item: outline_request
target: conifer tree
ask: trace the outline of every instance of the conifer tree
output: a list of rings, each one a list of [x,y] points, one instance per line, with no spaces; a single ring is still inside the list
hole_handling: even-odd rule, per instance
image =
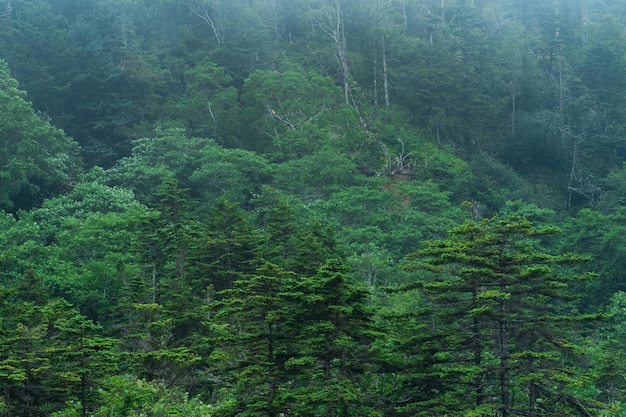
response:
[[[318,271],[329,259],[336,258],[341,258],[344,254],[336,238],[336,230],[332,225],[317,219],[312,219],[306,226],[299,230],[297,235],[298,241],[295,245],[293,257],[290,261],[290,269],[300,274],[307,276],[314,276]]]
[[[232,288],[234,282],[242,278],[245,274],[254,272],[257,267],[261,265],[258,259],[260,236],[250,223],[245,212],[238,205],[221,197],[215,204],[204,226],[204,233],[194,240],[192,249],[193,253],[194,277],[192,288],[195,294],[206,294],[213,291],[217,293],[224,290]]]
[[[220,292],[220,300],[212,304],[215,315],[210,325],[214,328],[215,336],[213,341],[217,347],[212,355],[221,373],[223,382],[228,388],[228,406],[221,407],[225,415],[277,417],[287,409],[287,403],[281,393],[289,377],[285,371],[285,361],[287,360],[292,337],[288,323],[294,324],[295,317],[290,309],[287,294],[292,291],[295,281],[295,274],[284,270],[273,264],[267,263],[254,273],[235,281],[232,288]]]
[[[291,324],[300,329],[297,333],[297,353],[288,363],[292,372],[297,375],[295,384],[298,388],[294,393],[296,412],[305,415],[346,416],[374,416],[378,414],[371,406],[374,401],[372,394],[368,389],[366,374],[370,366],[371,354],[370,350],[374,335],[373,327],[374,311],[368,303],[368,290],[364,287],[351,283],[348,267],[341,258],[332,258],[325,262],[314,276],[302,278],[296,286],[296,290],[291,296],[295,302],[296,315],[291,317]]]
[[[158,208],[143,219],[143,229],[135,244],[135,250],[139,251],[140,269],[126,279],[125,293],[119,305],[121,315],[126,321],[119,326],[122,331],[122,347],[131,352],[130,359],[131,365],[136,367],[137,374],[150,380],[155,380],[170,385],[174,384],[188,387],[194,384],[193,370],[201,359],[193,350],[190,342],[200,327],[201,306],[191,290],[188,255],[194,223],[190,220],[187,211],[186,190],[179,188],[176,180],[170,176],[165,182],[157,194],[159,201]]]
[[[419,415],[428,415],[434,411],[463,415],[473,408],[475,412],[496,412],[502,416],[539,415],[559,410],[566,415],[585,414],[586,407],[574,394],[572,388],[584,376],[575,374],[572,360],[578,348],[567,339],[580,322],[598,317],[578,314],[572,303],[576,298],[566,287],[573,282],[594,277],[590,273],[579,275],[570,272],[564,267],[586,261],[585,257],[574,254],[551,255],[542,250],[537,241],[542,237],[559,232],[553,227],[536,228],[525,218],[513,216],[504,219],[494,218],[481,221],[469,221],[452,230],[447,240],[425,242],[425,248],[415,254],[409,268],[420,272],[416,280],[399,291],[419,290],[424,301],[422,346],[418,347],[420,358],[429,357],[427,372],[422,372],[419,378],[424,385],[435,377],[444,381],[443,391],[433,388],[429,394],[438,394],[435,398],[427,396],[402,409],[411,410]]]
[[[262,216],[262,228],[267,234],[267,240],[263,246],[263,256],[268,260],[284,268],[288,266],[296,248],[298,227],[294,210],[284,198],[280,198],[272,202],[272,206],[267,208],[267,212]]]
[[[112,375],[117,371],[119,358],[116,347],[116,339],[101,336],[102,328],[80,314],[67,314],[54,323],[55,329],[54,341],[56,346],[51,362],[61,373],[70,391],[70,398],[76,398],[80,406],[81,417],[85,417],[95,408],[99,399],[98,390],[103,379]]]

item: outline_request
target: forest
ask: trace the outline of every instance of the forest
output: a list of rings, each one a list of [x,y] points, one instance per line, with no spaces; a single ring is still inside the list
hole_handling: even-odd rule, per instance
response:
[[[626,417],[626,138],[626,2],[619,0],[0,0],[0,416],[7,417],[236,417],[461,417]]]

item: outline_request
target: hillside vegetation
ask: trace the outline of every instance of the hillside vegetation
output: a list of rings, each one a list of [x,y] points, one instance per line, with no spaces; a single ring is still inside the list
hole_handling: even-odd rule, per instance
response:
[[[626,5],[616,0],[63,0],[0,0],[0,353],[0,416],[197,416],[391,416],[626,416],[626,309],[626,140]]]

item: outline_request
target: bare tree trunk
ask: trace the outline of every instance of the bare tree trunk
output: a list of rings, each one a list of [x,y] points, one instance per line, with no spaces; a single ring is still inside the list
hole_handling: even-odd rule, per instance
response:
[[[192,13],[204,21],[212,30],[219,46],[224,42],[224,31],[220,20],[218,11],[215,7],[208,9],[206,5],[201,2],[192,0],[184,2],[189,8]]]
[[[564,89],[565,87],[563,77],[562,70],[559,70],[559,128],[562,134],[563,138],[565,130],[564,127],[564,119],[565,121],[564,114],[565,111],[564,106]]]
[[[378,108],[378,81],[377,77],[378,77],[377,65],[377,61],[375,59],[374,64],[374,107]]]
[[[571,208],[573,193],[575,189],[574,187],[577,176],[578,160],[578,141],[576,138],[572,138],[573,143],[572,148],[572,157],[570,173],[568,181],[568,202],[567,207]]]
[[[274,38],[273,41],[273,55],[272,64],[275,70],[276,65],[279,60],[280,53],[279,50],[279,42],[284,33],[284,27],[282,28],[279,27],[278,14],[278,7],[277,0],[272,0],[272,14]]]
[[[385,4],[383,0],[378,0],[377,5],[377,15],[378,24],[380,32],[380,38],[382,58],[383,80],[383,90],[385,103],[385,107],[390,108],[389,89],[388,64],[387,53],[387,48],[385,36],[386,19],[385,18]],[[405,7],[404,2],[403,3],[403,7]]]
[[[343,83],[344,91],[344,97],[346,104],[350,104],[350,88],[349,84],[350,78],[350,73],[347,58],[347,47],[343,22],[342,12],[340,7],[339,0],[335,0],[335,8],[327,7],[325,11],[326,22],[321,24],[322,29],[329,35],[332,37],[335,45],[337,61],[339,65]]]
[[[511,69],[510,73],[511,73],[510,89],[511,97],[511,133],[515,135],[516,125],[516,117],[517,103],[516,101],[518,93],[519,80],[521,76],[523,64],[523,52],[519,51],[515,51],[512,56]]]
[[[512,108],[511,119],[511,133],[515,135],[516,114],[516,88],[515,83],[512,83],[511,92],[511,104]]]
[[[351,79],[347,55],[347,44],[345,34],[343,18],[343,14],[341,10],[339,0],[335,0],[335,7],[325,7],[324,12],[325,20],[317,22],[321,29],[330,36],[334,40],[336,52],[336,57],[341,73],[344,92],[344,99],[346,104],[351,104],[357,113],[362,126],[366,127],[365,121],[362,117],[358,106],[352,94],[350,83]]]
[[[441,24],[442,28],[445,27],[445,0],[441,0]]]
[[[406,7],[406,0],[404,0],[402,1],[403,19],[403,35],[407,36],[406,35],[408,23],[408,19]]]
[[[559,69],[559,80],[558,90],[559,98],[558,121],[559,126],[558,126],[561,136],[561,141],[564,147],[565,146],[566,140],[566,136],[570,136],[569,133],[571,133],[565,125],[565,93],[564,95],[565,85],[562,70]],[[576,176],[578,164],[578,138],[571,136],[572,146],[571,150],[572,154],[570,172],[568,180],[568,197],[567,208],[571,207],[575,181],[576,181]]]
[[[336,41],[337,55],[342,72],[344,87],[345,98],[346,104],[349,104],[350,100],[351,93],[350,88],[350,74],[348,65],[347,54],[347,48],[343,23],[340,16],[339,11],[339,6],[337,2],[338,22],[341,22],[341,25],[337,28],[340,29],[340,37]]]
[[[385,107],[388,108],[390,107],[389,88],[388,74],[387,57],[385,37],[383,32],[381,36],[382,51],[383,69],[383,87],[385,102]]]

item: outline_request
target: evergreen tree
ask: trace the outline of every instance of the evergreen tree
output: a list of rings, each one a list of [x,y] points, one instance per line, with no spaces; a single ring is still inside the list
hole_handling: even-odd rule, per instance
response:
[[[375,336],[373,329],[374,311],[368,302],[369,292],[365,287],[351,283],[348,267],[341,258],[331,258],[322,265],[314,276],[301,278],[295,288],[295,292],[289,295],[295,302],[296,315],[289,317],[289,323],[299,329],[295,338],[297,354],[287,362],[291,373],[295,375],[295,389],[293,395],[295,402],[294,412],[304,415],[346,416],[375,416],[380,414],[372,407],[376,400],[369,386],[368,372],[371,368],[371,345]]]
[[[259,226],[267,235],[262,247],[262,252],[263,258],[284,268],[290,264],[290,260],[294,253],[297,242],[297,233],[299,229],[299,225],[296,221],[296,215],[293,208],[285,198],[280,196],[275,199],[271,195],[270,201],[262,203],[269,205],[265,207],[259,207],[256,209]]]
[[[194,223],[188,218],[187,209],[186,190],[179,188],[176,179],[169,177],[156,195],[159,200],[158,209],[144,218],[143,231],[135,243],[135,248],[139,253],[141,269],[137,275],[127,278],[125,298],[120,303],[122,317],[128,319],[124,325],[123,341],[126,349],[132,352],[131,361],[141,376],[170,385],[192,386],[194,382],[192,373],[200,358],[191,348],[194,335],[199,328],[201,310],[198,296],[194,296],[189,278],[189,249]]]
[[[223,382],[227,385],[222,388],[229,394],[223,401],[222,409],[223,415],[278,417],[287,410],[289,405],[285,400],[284,391],[292,377],[285,369],[285,362],[289,356],[296,317],[287,295],[294,291],[295,275],[280,268],[273,264],[267,263],[252,274],[243,277],[233,282],[233,288],[220,292],[220,300],[212,304],[215,315],[210,324],[216,328],[216,336],[213,341],[217,347],[212,356],[217,362],[217,368],[222,372]]]
[[[65,402],[76,401],[80,404],[81,415],[86,416],[98,400],[97,390],[101,378],[110,376],[118,367],[115,340],[101,336],[102,329],[80,314],[64,300],[46,300],[41,303],[24,300],[18,287],[13,290],[2,287],[0,310],[2,316],[0,344],[0,386],[4,415],[37,416],[47,416],[64,406]],[[37,293],[37,288],[32,292]]]
[[[320,267],[326,263],[329,259],[336,258],[342,258],[344,254],[336,239],[336,230],[332,225],[317,219],[313,219],[304,227],[299,232],[297,236],[298,241],[295,245],[294,254],[291,260],[290,268],[299,274],[310,276],[316,274]]]
[[[578,314],[572,303],[576,298],[566,287],[575,281],[592,278],[593,274],[573,274],[563,267],[585,261],[585,257],[573,254],[550,255],[538,247],[538,239],[559,232],[553,227],[536,228],[525,218],[513,216],[502,219],[496,218],[468,222],[452,230],[448,239],[440,241],[430,241],[412,258],[420,261],[407,267],[422,271],[415,282],[404,287],[399,291],[420,290],[424,302],[422,335],[423,345],[418,347],[419,367],[427,357],[428,372],[417,370],[424,385],[437,376],[444,381],[443,391],[431,388],[430,396],[423,396],[410,407],[401,407],[404,411],[412,410],[420,415],[444,411],[462,415],[470,410],[496,412],[503,416],[536,415],[560,411],[561,415],[577,415],[584,412],[585,406],[574,394],[573,387],[585,380],[583,374],[577,374],[573,359],[579,350],[571,340],[573,330],[578,329],[581,322],[597,317]],[[522,391],[513,387],[525,387]]]
[[[80,406],[80,415],[84,417],[88,416],[99,402],[99,389],[103,380],[112,375],[117,371],[119,360],[116,348],[117,340],[100,336],[103,329],[80,314],[63,316],[53,324],[57,333],[52,337],[57,345],[51,363],[61,371],[70,391],[70,398],[76,398]]]
[[[194,294],[202,294],[210,297],[215,293],[231,288],[234,282],[240,279],[247,274],[255,271],[259,264],[258,256],[260,236],[250,223],[245,212],[236,204],[229,201],[224,198],[220,198],[216,202],[203,228],[203,233],[193,243],[193,261],[194,267],[192,287]]]

